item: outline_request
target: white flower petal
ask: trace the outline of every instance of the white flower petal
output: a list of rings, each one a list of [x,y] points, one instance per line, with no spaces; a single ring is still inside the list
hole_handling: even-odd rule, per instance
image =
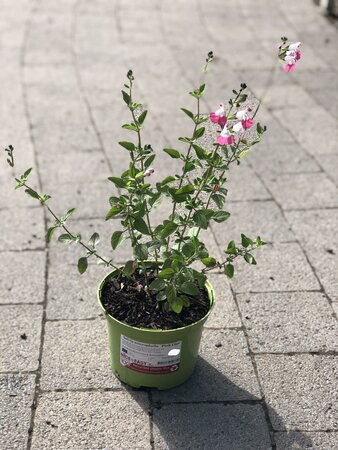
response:
[[[236,113],[236,118],[239,120],[243,120],[247,119],[248,116],[247,115],[248,110],[246,107],[246,109],[239,111]]]
[[[239,122],[233,126],[233,130],[236,134],[237,133],[242,130],[243,130],[243,127],[241,122]]]

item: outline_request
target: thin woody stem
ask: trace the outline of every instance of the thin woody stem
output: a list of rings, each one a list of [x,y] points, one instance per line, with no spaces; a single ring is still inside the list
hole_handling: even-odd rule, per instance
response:
[[[25,183],[22,183],[22,187],[23,186],[30,190],[35,192],[38,196],[38,199],[42,205],[46,207],[46,208],[56,221],[57,224],[72,238],[79,244],[89,252],[90,252],[90,255],[94,255],[97,258],[103,262],[108,266],[110,266],[120,271],[121,269],[116,266],[110,261],[106,260],[105,258],[101,256],[95,251],[82,242],[82,240],[76,240],[76,236],[63,224],[61,220],[45,202],[39,193],[37,192]]]
[[[141,152],[142,147],[141,134],[139,126],[137,122],[134,110],[129,106],[135,126],[137,127],[138,143],[139,152]],[[150,218],[147,200],[145,198],[144,202],[144,206],[146,214],[145,213],[147,223],[151,237],[154,239],[154,236],[150,220]],[[130,104],[132,104],[132,81],[130,78],[129,83],[129,88]],[[141,169],[143,173],[144,170],[144,164],[142,154],[140,159],[141,165]],[[156,249],[155,250],[155,261],[157,265],[158,263],[158,253]],[[135,161],[133,153],[131,155],[134,166],[135,165]],[[148,281],[146,277],[147,282],[148,284]]]
[[[200,113],[200,98],[197,98],[197,113],[195,125],[193,132],[193,136],[195,133],[199,123]],[[185,167],[184,165],[183,169],[178,188],[179,190],[182,186],[184,177],[186,173]],[[177,203],[178,202],[174,201],[171,215],[173,219],[176,209]],[[187,152],[186,158],[189,158],[192,148],[192,143],[191,141]],[[167,252],[170,244],[170,237],[169,235],[166,250]]]

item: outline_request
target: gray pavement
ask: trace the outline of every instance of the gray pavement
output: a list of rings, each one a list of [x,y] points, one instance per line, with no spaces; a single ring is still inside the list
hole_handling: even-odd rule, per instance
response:
[[[257,253],[258,267],[239,264],[236,278],[231,284],[220,274],[210,276],[217,293],[216,309],[205,327],[196,374],[185,385],[167,392],[137,392],[120,385],[109,368],[104,321],[96,304],[95,288],[104,271],[91,266],[88,275],[78,276],[75,263],[81,251],[44,243],[43,236],[49,221],[46,212],[21,192],[12,192],[8,168],[1,162],[0,237],[0,450],[162,449],[281,450],[310,448],[328,450],[338,449],[337,378],[338,248],[338,28],[330,23],[310,0],[257,1],[245,0],[141,0],[130,2],[119,0],[0,0],[0,145],[15,145],[17,174],[33,165],[32,184],[52,196],[49,204],[61,214],[71,207],[79,208],[71,227],[88,237],[97,229],[105,240],[101,252],[109,254],[109,237],[119,224],[101,221],[114,189],[105,179],[125,167],[125,153],[116,143],[127,136],[120,126],[129,117],[119,95],[127,69],[133,68],[136,78],[136,94],[150,109],[144,136],[158,152],[155,176],[162,177],[173,161],[159,151],[165,145],[177,146],[176,137],[186,135],[190,122],[179,113],[180,106],[194,108],[187,92],[198,85],[203,58],[211,48],[217,57],[208,76],[208,90],[203,110],[212,110],[244,81],[256,96],[263,98],[260,120],[268,126],[266,140],[229,174],[228,208],[233,217],[224,225],[216,224],[205,240],[218,253],[230,239],[238,239],[239,233],[258,234],[273,244]],[[303,56],[294,73],[285,75],[274,54],[282,35],[303,42]],[[128,258],[129,250],[123,246],[114,257],[118,263]]]

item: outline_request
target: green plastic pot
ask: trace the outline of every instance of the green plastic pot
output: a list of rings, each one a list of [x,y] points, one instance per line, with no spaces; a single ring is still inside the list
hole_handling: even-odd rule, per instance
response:
[[[106,279],[112,275],[108,274],[100,283],[98,289],[98,298],[99,304],[105,314],[108,333],[111,365],[114,373],[121,381],[135,388],[146,387],[162,390],[169,389],[184,383],[192,374],[196,364],[203,327],[212,309],[215,297],[214,290],[209,281],[206,282],[206,287],[210,301],[210,308],[207,314],[199,321],[185,327],[169,330],[156,330],[132,327],[117,320],[106,312],[101,302],[101,292]]]

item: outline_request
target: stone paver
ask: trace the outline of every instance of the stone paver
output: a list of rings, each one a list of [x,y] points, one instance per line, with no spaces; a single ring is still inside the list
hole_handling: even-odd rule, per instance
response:
[[[266,145],[264,139],[257,149],[248,158],[255,170],[257,172],[265,179],[274,175],[278,175],[286,173],[290,174],[305,173],[311,173],[320,171],[320,168],[314,159],[309,156],[303,148],[294,143],[275,143],[272,145]]]
[[[151,450],[150,439],[149,420],[147,412],[147,397],[145,393],[140,392],[79,392],[45,393],[39,398],[32,445],[33,450],[54,450],[79,448],[88,450],[110,448],[115,449],[132,448],[136,450]]]
[[[31,303],[40,303],[44,301],[45,279],[45,262],[46,257],[44,251],[36,251],[10,252],[0,252],[0,259],[2,270],[2,275],[0,279],[0,304]],[[21,277],[17,272],[17,268],[20,268]],[[25,277],[21,276],[25,273]]]
[[[260,200],[264,200],[271,199],[271,195],[267,191],[262,183],[249,166],[243,164],[238,167],[232,168],[228,175],[228,181],[227,188],[229,192],[227,197],[228,201],[237,201]]]
[[[0,448],[4,450],[20,450],[26,447],[28,436],[28,431],[30,423],[31,409],[35,387],[35,375],[20,375],[9,374],[5,375],[0,375],[0,400],[1,404],[0,419]]]
[[[337,405],[337,394],[335,386],[337,378],[337,368],[335,357],[330,356],[304,355],[285,356],[281,355],[256,356],[258,372],[266,398],[272,423],[275,430],[337,430],[338,426]]]
[[[276,200],[285,210],[290,209],[303,209],[333,207],[338,207],[338,190],[331,180],[323,173],[313,173],[309,174],[297,174],[297,176],[287,174],[278,176],[268,179],[268,185]],[[320,189],[314,189],[314,180],[320,187]]]
[[[247,405],[197,404],[182,404],[178,405],[167,405],[158,410],[154,410],[154,434],[155,448],[162,450],[190,448],[202,449],[209,448],[227,450],[263,450],[271,447],[270,438],[263,411],[260,405]]]
[[[46,324],[45,345],[45,349],[42,360],[42,366],[41,387],[46,390],[64,389],[93,388],[108,388],[120,386],[120,383],[113,374],[109,364],[108,341],[105,331],[105,324],[104,320],[99,320],[79,321],[69,321],[49,322]]]
[[[255,237],[259,235],[266,242],[289,242],[295,240],[293,233],[291,232],[287,223],[283,217],[275,202],[269,201],[261,201],[257,202],[251,202],[231,203],[227,204],[226,208],[231,214],[230,218],[223,224],[212,223],[212,228],[218,243],[223,250],[227,245],[230,240],[240,241],[241,232],[251,237]]]
[[[326,293],[333,296],[337,294],[338,284],[338,279],[336,275],[338,266],[338,248],[337,241],[332,236],[331,229],[335,229],[338,218],[338,209],[330,210],[317,210],[306,212],[288,212],[287,217],[292,228],[305,249],[308,257],[325,289]]]
[[[276,446],[277,450],[294,450],[302,448],[310,448],[316,450],[335,450],[337,446],[338,438],[338,432],[315,432],[317,433],[309,432],[304,433],[298,432],[276,432],[275,435]]]
[[[244,323],[248,334],[251,348],[253,352],[289,352],[338,351],[337,345],[338,329],[336,319],[332,316],[330,307],[325,296],[319,292],[303,292],[301,293],[286,293],[244,294],[237,296]]]
[[[43,212],[41,208],[19,208],[14,210],[6,209],[1,211],[1,225],[2,231],[0,237],[0,250],[15,250],[38,249],[44,248],[45,234],[43,216]],[[27,195],[21,192],[17,194]]]
[[[306,259],[298,243],[268,245],[258,250],[255,254],[257,261],[257,266],[249,265],[245,261],[240,261],[234,265],[237,273],[232,282],[235,291],[239,293],[246,292],[288,291],[301,290],[319,290],[320,286],[311,268],[307,263]]]
[[[42,307],[38,305],[8,305],[4,306],[0,306],[0,328],[2,336],[0,343],[0,371],[4,372],[19,371],[35,371],[38,367],[38,362],[40,343],[41,324],[42,312]]]
[[[109,205],[108,200],[109,196],[116,195],[116,190],[112,184],[112,183],[107,180],[102,182],[95,182],[88,184],[76,184],[73,182],[71,184],[59,184],[56,188],[52,186],[49,193],[53,197],[48,204],[56,211],[60,211],[60,215],[72,207],[76,208],[76,219],[93,218],[104,218],[109,209]],[[104,197],[105,201],[101,201]]]
[[[104,268],[103,266],[91,265],[85,275],[80,275],[76,267],[64,265],[66,266],[52,266],[49,271],[48,278],[48,292],[47,319],[51,320],[74,319],[89,319],[98,317],[101,311],[97,301],[97,286],[104,276],[109,270]]]
[[[238,313],[228,281],[225,274],[217,274],[209,273],[208,278],[212,285],[215,291],[215,304],[214,309],[205,325],[206,328],[221,328],[219,329],[228,328],[241,327],[242,324]]]
[[[136,137],[120,126],[131,119],[119,93],[129,67],[135,74],[135,99],[144,102],[149,111],[143,132],[143,143],[151,143],[157,154],[153,184],[169,174],[180,173],[180,161],[169,158],[161,149],[170,146],[185,151],[187,146],[176,138],[190,135],[194,124],[179,110],[181,106],[196,111],[196,102],[188,93],[204,80],[199,73],[205,53],[212,49],[216,57],[207,76],[207,92],[201,103],[201,112],[208,114],[244,81],[262,102],[257,118],[269,131],[239,167],[231,167],[227,208],[233,215],[226,223],[216,224],[201,237],[213,255],[224,259],[223,249],[231,239],[240,242],[240,233],[260,237],[271,244],[256,252],[257,268],[236,260],[236,275],[230,287],[223,275],[213,272],[209,275],[217,293],[216,305],[204,331],[199,361],[193,378],[183,386],[166,392],[131,392],[115,379],[110,368],[105,328],[96,299],[96,285],[106,272],[92,259],[87,275],[77,275],[77,258],[84,255],[82,248],[59,245],[54,239],[46,252],[44,216],[41,206],[22,192],[15,192],[8,167],[0,163],[2,193],[0,200],[0,258],[2,270],[0,285],[0,323],[1,421],[0,447],[42,449],[161,449],[210,448],[248,450],[287,449],[314,448],[329,450],[337,447],[336,396],[336,333],[333,322],[338,303],[337,188],[338,84],[337,27],[328,22],[314,2],[286,0],[282,2],[238,0],[203,2],[141,0],[133,3],[114,0],[44,2],[2,1],[0,20],[0,58],[6,62],[0,72],[0,142],[16,147],[16,175],[33,166],[29,184],[52,196],[49,203],[60,215],[73,206],[78,210],[68,227],[87,241],[95,230],[101,234],[100,252],[120,264],[133,257],[127,243],[112,253],[110,237],[120,226],[119,220],[100,221],[109,208],[108,197],[117,193],[115,187],[105,179],[110,175],[118,176],[127,166],[127,153],[116,142]],[[285,74],[275,55],[279,36],[286,34],[292,41],[302,41],[302,58],[293,74]],[[154,212],[154,224],[170,213],[171,205],[166,204]],[[209,123],[202,143],[210,148],[210,136],[217,129]],[[35,390],[39,398],[36,412],[30,408]],[[40,337],[43,309],[46,314]]]
[[[242,331],[227,330],[223,331],[205,330],[203,334],[200,351],[200,358],[197,365],[195,373],[189,381],[177,388],[166,391],[154,391],[153,396],[154,400],[160,400],[166,403],[177,402],[182,402],[245,400],[250,400],[260,398],[260,394],[244,335]]]

